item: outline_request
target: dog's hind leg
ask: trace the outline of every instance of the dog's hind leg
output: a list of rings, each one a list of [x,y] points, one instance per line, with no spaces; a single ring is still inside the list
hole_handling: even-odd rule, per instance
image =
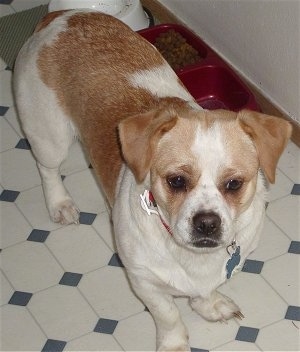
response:
[[[53,168],[49,168],[37,162],[38,167],[41,175],[43,188],[47,207],[51,218],[54,222],[58,222],[62,224],[79,223],[79,211],[75,204],[63,185],[61,177],[59,171],[59,167]]]
[[[64,186],[59,171],[61,163],[66,159],[69,149],[77,134],[76,129],[69,117],[65,113],[54,92],[41,81],[35,69],[24,70],[22,66],[17,65],[15,73],[15,94],[18,112],[22,125],[24,131],[28,139],[37,162],[41,177],[46,203],[51,219],[62,224],[79,223],[79,211]]]
[[[70,145],[72,144],[73,139],[72,132],[65,122],[66,121],[60,121],[55,123],[51,128],[54,133],[49,133],[47,137],[41,138],[40,134],[27,134],[34,155],[37,161],[37,165],[40,172],[46,203],[51,219],[55,222],[63,224],[78,223],[79,221],[79,211],[64,186],[61,177],[59,169],[62,162],[66,159]]]
[[[79,211],[64,186],[61,177],[59,169],[62,162],[66,159],[70,145],[72,144],[73,137],[71,134],[70,127],[66,126],[66,122],[61,120],[56,122],[55,125],[50,127],[52,131],[48,130],[49,134],[42,136],[44,132],[36,130],[34,134],[28,132],[27,136],[31,145],[33,153],[37,161],[37,165],[40,172],[46,203],[51,219],[55,222],[63,224],[78,223],[79,221]]]

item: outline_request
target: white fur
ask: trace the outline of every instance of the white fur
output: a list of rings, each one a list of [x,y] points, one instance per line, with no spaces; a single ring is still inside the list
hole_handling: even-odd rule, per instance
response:
[[[144,89],[157,96],[161,98],[166,97],[177,97],[182,99],[188,101],[193,108],[198,109],[202,109],[199,105],[195,103],[194,99],[188,91],[182,87],[182,86],[179,82],[177,75],[175,73],[167,63],[154,69],[148,70],[140,70],[135,73],[128,76],[129,82],[135,87],[139,88]]]

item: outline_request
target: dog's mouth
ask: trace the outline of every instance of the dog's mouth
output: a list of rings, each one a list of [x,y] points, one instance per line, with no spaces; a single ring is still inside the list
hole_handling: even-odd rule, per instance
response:
[[[219,244],[216,240],[209,238],[203,238],[192,242],[192,246],[199,248],[213,248],[219,246]]]

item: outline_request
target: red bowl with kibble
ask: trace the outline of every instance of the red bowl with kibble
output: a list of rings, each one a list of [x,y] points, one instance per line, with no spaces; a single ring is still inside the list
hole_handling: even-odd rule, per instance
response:
[[[201,107],[209,110],[218,109],[226,109],[234,111],[238,111],[242,109],[247,109],[259,111],[260,109],[251,91],[224,61],[207,45],[195,34],[184,26],[176,24],[161,24],[137,32],[141,35],[158,49],[173,68],[180,79]]]

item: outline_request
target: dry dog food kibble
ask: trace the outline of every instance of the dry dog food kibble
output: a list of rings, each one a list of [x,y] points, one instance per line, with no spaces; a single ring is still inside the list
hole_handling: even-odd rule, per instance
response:
[[[197,50],[187,43],[185,38],[179,33],[172,29],[159,35],[154,43],[155,46],[167,61],[173,69],[179,69],[191,64],[197,63],[201,58]]]

